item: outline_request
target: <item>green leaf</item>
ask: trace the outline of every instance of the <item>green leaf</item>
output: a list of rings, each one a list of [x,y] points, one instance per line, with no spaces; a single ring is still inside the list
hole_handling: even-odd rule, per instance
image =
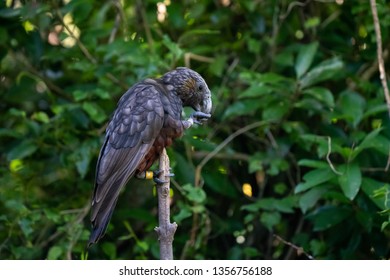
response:
[[[352,91],[348,90],[341,93],[339,98],[337,102],[337,108],[341,113],[340,115],[336,115],[337,118],[345,119],[351,123],[355,128],[359,124],[362,118],[366,103],[365,99],[359,94]]]
[[[111,97],[108,91],[98,88],[93,91],[93,94],[101,99],[105,100],[109,100]]]
[[[30,117],[34,120],[44,123],[49,123],[50,121],[49,116],[44,112],[37,112],[35,113]]]
[[[21,9],[19,8],[4,8],[0,9],[0,18],[9,18],[16,17],[20,16]]]
[[[301,78],[303,74],[305,74],[311,65],[318,48],[318,42],[314,42],[305,46],[301,46],[295,63],[295,68],[297,79]]]
[[[27,139],[22,141],[17,145],[10,150],[7,154],[7,160],[10,161],[16,159],[22,159],[29,156],[33,154],[37,151],[38,148],[36,144],[33,140]]]
[[[249,204],[241,206],[241,210],[245,210],[251,212],[258,212],[260,209],[265,210],[274,210],[275,208],[274,206],[276,199],[272,198],[264,198],[260,200],[258,200],[254,203]]]
[[[268,73],[261,74],[258,78],[258,81],[263,83],[272,84],[278,84],[284,82],[291,82],[292,80],[287,78],[283,76],[272,72],[268,72]]]
[[[296,202],[295,198],[290,196],[282,199],[266,198],[264,198],[255,202],[250,204],[244,205],[239,209],[244,210],[251,212],[257,212],[261,210],[275,211],[274,210],[284,213],[292,213],[294,212],[293,208],[295,207]]]
[[[308,209],[312,208],[318,201],[326,191],[328,189],[324,186],[320,186],[322,187],[315,187],[309,190],[302,195],[299,199],[299,206],[304,214],[305,213],[306,213]]]
[[[299,166],[303,166],[308,167],[320,169],[327,168],[329,166],[327,162],[317,160],[301,159],[303,160],[299,160],[298,163]]]
[[[227,57],[223,55],[219,55],[221,56],[217,56],[214,60],[210,65],[210,71],[217,76],[220,77],[222,76],[224,69],[225,71],[226,60],[227,62]]]
[[[112,243],[105,242],[101,245],[104,253],[111,259],[115,259],[116,257],[116,248],[114,244]]]
[[[62,254],[63,252],[63,251],[62,247],[58,246],[54,246],[50,248],[49,253],[48,251],[47,259],[52,260],[58,260]]]
[[[281,214],[278,212],[265,212],[261,214],[260,219],[261,223],[270,231],[272,231],[272,228],[276,225],[280,223],[281,219]]]
[[[339,166],[339,169],[343,174],[338,177],[338,180],[342,190],[345,196],[351,200],[353,200],[357,194],[360,189],[360,188],[362,181],[362,177],[359,165],[356,163],[349,163],[351,164],[343,165]]]
[[[162,41],[164,45],[168,48],[170,52],[174,57],[178,58],[182,56],[184,52],[183,51],[178,44],[177,44],[170,39],[169,36],[165,35],[163,37],[163,41]]]
[[[379,133],[382,129],[383,128],[380,128],[376,129],[367,134],[360,144],[354,149],[353,150],[351,155],[350,160],[353,160],[357,156],[364,150],[370,148],[374,148],[378,146],[378,144],[375,140],[379,134]],[[386,141],[385,145],[384,146],[390,147],[390,141]]]
[[[95,103],[89,102],[84,102],[82,106],[83,110],[91,117],[91,119],[97,123],[101,123],[105,121],[106,119],[106,115],[102,108]]]
[[[185,184],[182,188],[185,192],[186,197],[191,201],[201,204],[202,203],[206,200],[206,194],[203,189],[199,187],[195,187],[190,184]]]
[[[173,221],[176,221],[174,222],[179,223],[185,219],[191,217],[192,215],[192,211],[186,206],[188,205],[182,205],[180,208],[180,212],[173,217]]]
[[[325,105],[330,108],[332,108],[336,105],[335,104],[332,92],[329,89],[321,87],[314,87],[303,90],[303,93],[311,96],[315,98]]]
[[[318,17],[313,17],[309,18],[305,21],[304,26],[306,28],[312,28],[317,26],[321,23],[321,19]]]
[[[293,66],[294,64],[294,57],[292,52],[290,51],[285,51],[276,55],[274,59],[274,62],[280,65],[285,66]]]
[[[255,98],[259,97],[272,93],[273,90],[275,90],[271,87],[264,84],[255,84],[251,86],[250,87],[238,96],[241,98]]]
[[[264,110],[262,114],[262,119],[265,120],[278,120],[283,118],[288,111],[289,109],[289,103],[286,101],[281,100],[277,103],[271,104],[266,108]]]
[[[284,197],[286,198],[276,200],[275,206],[275,210],[276,210],[283,213],[294,213],[294,207],[295,207],[297,203],[296,197],[292,196],[287,196],[289,197]]]
[[[386,221],[382,223],[381,228],[382,233],[390,224],[390,222],[388,221]]]
[[[316,231],[322,231],[330,228],[340,223],[344,220],[349,216],[351,215],[351,210],[352,209],[335,206],[326,206],[319,208],[317,211],[312,214],[308,215],[307,218],[313,222],[314,226],[313,230]]]
[[[323,254],[326,253],[327,245],[325,241],[320,241],[316,239],[310,241],[310,250],[314,256],[318,256]]]
[[[263,170],[263,160],[266,156],[260,153],[255,153],[254,155],[250,156],[249,161],[248,171],[249,173],[253,173],[260,170]]]
[[[90,94],[89,93],[91,92],[87,91],[79,90],[75,90],[72,94],[74,98],[74,99],[76,102],[84,100],[88,98]]]
[[[300,80],[300,82],[302,89],[304,89],[310,86],[318,83],[322,81],[328,80],[335,77],[341,73],[343,67],[343,63],[338,57],[324,61],[305,74],[304,74]]]
[[[378,181],[370,178],[364,177],[362,181],[361,189],[371,200],[378,208],[382,210],[386,210],[390,208],[390,185],[387,183]],[[377,195],[380,194],[382,195]]]
[[[248,115],[253,114],[256,110],[262,106],[261,102],[253,102],[253,100],[244,100],[242,101],[237,101],[227,108],[224,113],[222,117],[223,121],[224,120],[244,115]]]
[[[310,171],[303,176],[303,178],[305,182],[301,183],[298,184],[295,189],[295,193],[298,193],[309,189],[315,186],[317,186],[326,182],[330,180],[336,176],[328,166],[327,168],[323,168],[317,169]]]
[[[33,232],[34,231],[33,227],[33,223],[34,223],[32,220],[25,218],[18,220],[18,223],[25,237],[29,237]]]

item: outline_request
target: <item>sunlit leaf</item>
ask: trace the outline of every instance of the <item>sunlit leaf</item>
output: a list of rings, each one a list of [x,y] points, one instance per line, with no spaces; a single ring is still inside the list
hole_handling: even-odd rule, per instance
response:
[[[318,65],[313,68],[308,72],[301,77],[300,82],[301,86],[303,89],[318,83],[335,77],[340,76],[340,74],[344,65],[342,61],[338,58],[337,57],[324,61]]]
[[[206,198],[206,194],[202,188],[192,186],[191,184],[187,184],[183,186],[182,187],[186,194],[186,197],[191,201],[195,202],[196,203],[202,203],[204,202]]]
[[[351,200],[353,200],[357,194],[360,189],[361,184],[362,180],[362,177],[359,165],[355,163],[352,163],[348,164],[342,165],[338,167],[342,175],[339,175],[338,180],[342,190],[345,196]]]
[[[308,172],[303,176],[304,182],[298,184],[295,189],[295,193],[298,193],[309,189],[315,186],[317,186],[326,182],[330,180],[336,176],[336,174],[329,168],[322,168],[318,169],[315,169],[311,171]]]
[[[297,58],[295,64],[295,69],[297,77],[299,80],[301,78],[303,74],[305,74],[311,65],[318,48],[318,42],[316,42],[303,46],[300,47]]]

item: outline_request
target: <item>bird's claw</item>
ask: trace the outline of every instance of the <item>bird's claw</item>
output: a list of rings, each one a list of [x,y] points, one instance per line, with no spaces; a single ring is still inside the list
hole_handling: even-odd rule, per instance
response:
[[[203,122],[208,120],[211,116],[211,114],[204,113],[200,111],[195,111],[197,112],[193,112],[190,116],[190,119],[192,119],[193,123],[199,124],[199,125],[203,124]]]
[[[159,175],[164,171],[160,170],[156,170],[154,171],[153,172],[153,180],[157,185],[161,185],[167,183],[168,183],[168,181],[162,180],[159,178]],[[169,174],[165,176],[168,177],[172,177],[176,175],[173,173],[169,173]],[[171,171],[171,167],[169,170]]]

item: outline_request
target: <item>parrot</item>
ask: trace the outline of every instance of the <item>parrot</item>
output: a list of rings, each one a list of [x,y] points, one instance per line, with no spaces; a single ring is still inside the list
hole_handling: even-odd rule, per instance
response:
[[[159,157],[165,147],[170,146],[174,139],[182,136],[185,130],[189,128],[194,124],[202,124],[211,117],[212,103],[211,92],[201,75],[187,67],[179,67],[166,73],[159,78],[147,78],[135,84],[127,90],[119,100],[107,127],[104,141],[99,154],[96,167],[95,182],[91,205],[91,220],[92,228],[89,240],[88,247],[98,242],[104,235],[116,205],[120,192],[132,177],[143,178],[148,170]],[[194,111],[187,120],[182,118],[183,107],[191,107]],[[158,178],[154,175],[155,183],[161,183]]]

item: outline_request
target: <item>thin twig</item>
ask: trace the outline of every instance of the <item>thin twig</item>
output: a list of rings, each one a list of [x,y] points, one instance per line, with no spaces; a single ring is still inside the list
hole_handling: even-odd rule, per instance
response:
[[[295,236],[299,234],[301,232],[304,222],[304,216],[301,216],[298,223],[297,222],[297,226],[294,232],[294,234]],[[294,247],[290,246],[289,250],[288,250],[284,259],[287,260],[291,259],[291,257],[293,253]]]
[[[142,23],[145,33],[148,44],[151,51],[152,52],[154,52],[154,42],[151,31],[150,26],[148,22],[144,6],[143,5],[143,1],[139,0],[137,2],[137,6],[140,14]]]
[[[380,167],[376,168],[374,167],[362,168],[361,170],[365,172],[388,172],[388,171],[390,167],[390,149],[389,149],[386,165],[384,168]]]
[[[252,129],[271,123],[273,121],[259,121],[254,123],[253,123],[246,126],[236,131],[228,137],[221,143],[211,152],[204,157],[203,159],[196,168],[195,175],[195,187],[200,185],[200,183],[201,171],[204,165],[211,159],[218,154],[220,150],[221,150],[230,142],[236,137],[243,133],[244,133]]]
[[[281,237],[275,234],[273,234],[274,237],[281,242],[295,249],[298,255],[303,254],[309,259],[312,260],[314,260],[314,257],[306,252],[304,250],[302,247],[299,247],[292,243],[285,240]]]
[[[119,28],[120,24],[120,20],[121,18],[119,13],[118,12],[115,18],[115,22],[114,26],[111,31],[108,42],[110,45],[115,39],[115,37]]]
[[[279,19],[284,20],[286,19],[291,12],[294,7],[297,6],[304,7],[312,0],[308,0],[305,2],[294,1],[290,3],[289,4],[285,13],[280,15],[279,14]]]
[[[326,157],[326,159],[331,169],[335,174],[339,175],[343,175],[344,174],[336,170],[332,162],[331,161],[330,157],[331,153],[331,137],[328,136],[327,138],[328,142],[328,151]]]
[[[215,59],[211,57],[208,57],[199,55],[189,52],[188,52],[184,54],[184,58],[185,64],[186,67],[190,68],[190,63],[191,59],[196,60],[201,62],[210,63],[214,62]]]
[[[387,83],[386,74],[383,56],[382,43],[381,33],[376,4],[376,0],[370,0],[371,8],[372,13],[373,17],[375,31],[377,44],[377,49],[378,65],[380,74],[380,78],[382,85],[388,109],[389,117],[390,115],[390,95]]]

